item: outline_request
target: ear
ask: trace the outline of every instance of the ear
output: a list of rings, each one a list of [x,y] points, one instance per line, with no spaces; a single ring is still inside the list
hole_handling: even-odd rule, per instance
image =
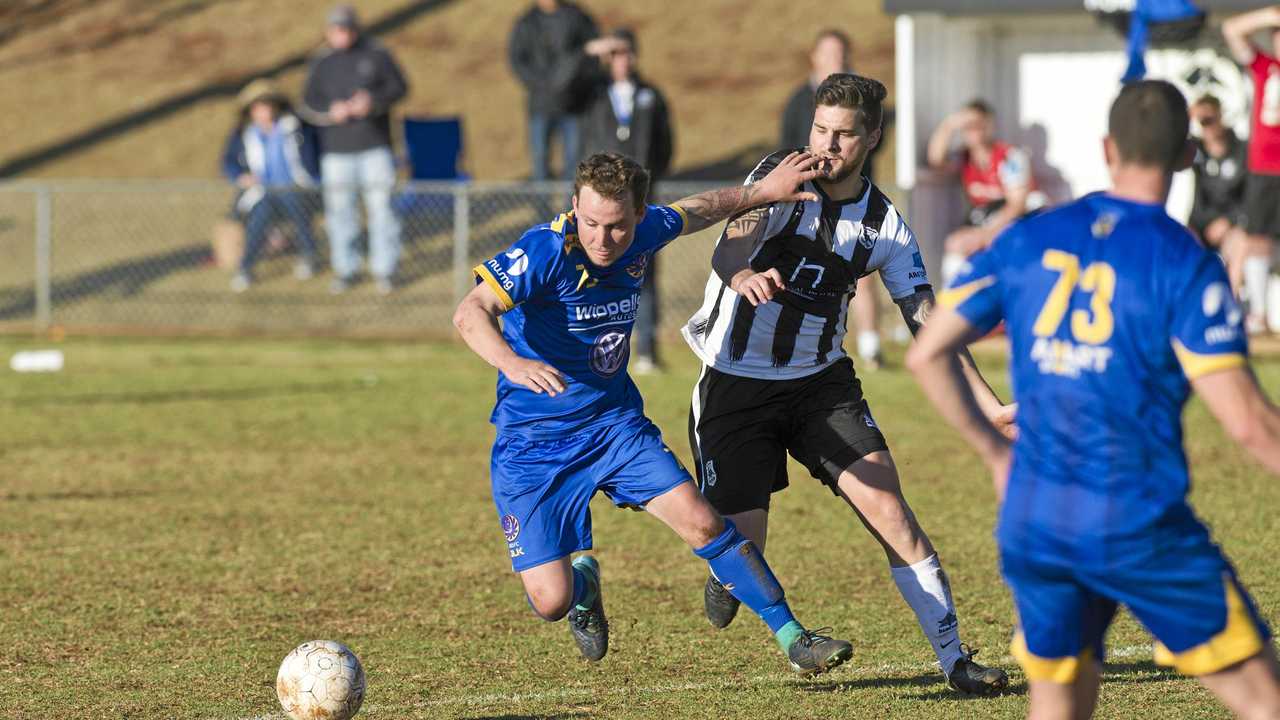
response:
[[[576,216],[578,208],[578,196],[576,192],[571,196],[571,203],[573,211]]]
[[[642,222],[645,217],[647,210],[647,205],[642,205],[637,209],[636,218],[636,225],[638,225]]]
[[[1103,138],[1104,159],[1108,167],[1113,167],[1118,164],[1119,160],[1118,151],[1112,138],[1108,135]]]
[[[1173,169],[1175,172],[1184,170],[1190,168],[1194,161],[1197,152],[1196,147],[1192,140],[1188,139],[1178,160]]]
[[[878,145],[882,138],[884,128],[880,127],[868,134],[868,150],[874,150]]]

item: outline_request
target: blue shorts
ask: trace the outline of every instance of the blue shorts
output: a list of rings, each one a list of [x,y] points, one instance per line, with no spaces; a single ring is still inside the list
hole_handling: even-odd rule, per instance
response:
[[[498,435],[493,448],[491,466],[492,493],[514,571],[519,572],[593,547],[589,503],[597,490],[603,490],[618,507],[639,507],[692,478],[663,441],[659,430],[649,419],[638,415],[614,425],[587,429],[570,437],[546,440],[532,440],[512,434]]]
[[[1269,640],[1271,634],[1226,558],[1200,527],[1190,529],[1188,535],[1134,561],[1116,561],[1097,568],[1069,560],[1053,561],[1021,554],[1004,546],[1001,550],[1002,572],[1012,593],[1020,624],[1010,649],[1030,680],[1073,683],[1081,663],[1104,660],[1104,636],[1119,604],[1124,604],[1155,639],[1155,661],[1194,676],[1216,672],[1258,654]]]

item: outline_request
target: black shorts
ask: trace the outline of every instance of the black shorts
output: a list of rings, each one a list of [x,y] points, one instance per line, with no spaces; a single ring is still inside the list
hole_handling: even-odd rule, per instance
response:
[[[1250,234],[1267,236],[1274,240],[1280,240],[1280,175],[1264,175],[1250,173],[1246,179],[1244,205],[1244,229]]]
[[[844,357],[831,366],[810,376],[791,380],[767,380],[730,375],[706,366],[695,390],[689,423],[690,440],[701,490],[721,514],[733,514],[754,509],[768,509],[771,494],[788,486],[787,453],[806,466],[810,473],[836,493],[839,475],[863,456],[888,449],[886,441],[872,417],[850,360]]]

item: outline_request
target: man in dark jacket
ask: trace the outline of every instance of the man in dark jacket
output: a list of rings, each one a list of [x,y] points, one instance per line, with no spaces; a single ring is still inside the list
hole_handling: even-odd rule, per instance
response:
[[[223,175],[238,188],[234,209],[234,214],[244,222],[246,242],[238,270],[230,284],[234,292],[246,291],[253,282],[252,269],[272,224],[287,222],[293,224],[299,255],[293,274],[299,279],[309,279],[313,274],[316,254],[311,225],[313,210],[309,190],[316,186],[318,174],[318,154],[314,130],[301,122],[292,112],[286,98],[268,80],[260,79],[249,83],[239,94],[240,115],[225,144],[221,163]]]
[[[807,147],[815,111],[815,93],[817,86],[831,74],[851,71],[852,40],[841,30],[829,28],[818,32],[810,52],[811,72],[809,78],[793,92],[784,108],[779,142],[783,148],[802,148]],[[855,323],[858,329],[856,341],[860,369],[877,370],[882,361],[880,337],[878,327],[879,314],[878,297],[871,275],[859,280],[852,308]],[[863,167],[865,177],[872,180],[872,163],[882,143],[874,147]]]
[[[618,29],[609,34],[610,43],[593,45],[592,49],[600,52],[605,71],[598,79],[583,118],[583,147],[586,155],[602,152],[614,152],[633,158],[650,172],[651,188],[668,171],[673,153],[673,136],[667,104],[660,91],[640,77],[637,70],[637,44],[634,32],[628,29]],[[658,363],[655,339],[658,316],[658,305],[655,281],[657,270],[654,258],[645,270],[644,284],[636,320],[631,368],[634,373],[643,374],[656,370]]]
[[[370,268],[379,293],[390,293],[400,250],[400,225],[391,207],[391,194],[397,177],[392,149],[390,114],[392,105],[407,95],[407,83],[389,51],[374,40],[361,34],[358,18],[351,6],[339,5],[330,12],[325,35],[327,47],[313,60],[304,92],[304,103],[310,110],[304,118],[319,126],[322,152],[321,167],[324,189],[326,223],[331,245],[331,262],[335,275],[331,291],[343,293],[352,283],[361,263],[354,246],[360,231],[356,194],[362,193],[369,224]]]
[[[1241,291],[1244,262],[1255,244],[1250,243],[1244,228],[1246,222],[1245,193],[1248,174],[1248,148],[1223,121],[1220,101],[1212,95],[1204,95],[1190,106],[1190,118],[1201,128],[1193,168],[1195,179],[1194,203],[1188,224],[1206,244],[1219,250],[1227,264],[1233,290]]]
[[[592,59],[586,52],[587,45],[597,38],[598,30],[595,21],[574,3],[561,0],[538,0],[515,24],[509,39],[509,59],[514,72],[527,91],[528,128],[533,180],[544,180],[550,177],[549,148],[552,134],[559,132],[563,153],[561,177],[570,179],[575,172],[580,152],[579,116],[589,98]]]

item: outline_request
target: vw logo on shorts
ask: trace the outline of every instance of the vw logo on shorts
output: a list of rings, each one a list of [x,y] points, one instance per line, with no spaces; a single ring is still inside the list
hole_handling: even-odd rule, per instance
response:
[[[505,514],[501,520],[502,530],[506,541],[510,543],[515,541],[519,535],[520,531],[520,526],[517,518],[511,514]]]
[[[617,330],[611,330],[602,334],[596,339],[591,348],[589,362],[591,369],[597,374],[606,378],[614,376],[625,366],[629,350],[629,345],[626,334]]]

